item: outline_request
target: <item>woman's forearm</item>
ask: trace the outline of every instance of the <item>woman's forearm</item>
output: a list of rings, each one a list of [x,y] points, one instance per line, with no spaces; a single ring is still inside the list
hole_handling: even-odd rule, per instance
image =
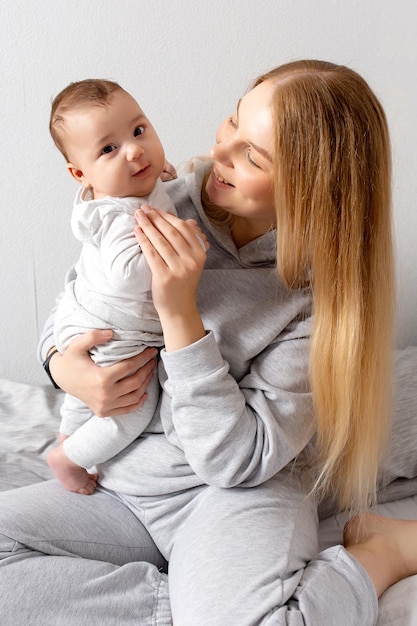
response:
[[[206,332],[197,307],[195,305],[181,314],[173,315],[159,316],[163,330],[165,349],[168,352],[180,349],[194,343],[204,337]]]
[[[193,221],[183,221],[175,216],[143,206],[135,215],[139,226],[135,233],[143,253],[149,264],[152,274],[152,292],[154,304],[158,312],[163,331],[165,348],[167,352],[178,350],[194,343],[205,336],[205,329],[198,310],[196,300],[197,289],[206,258],[206,238]]]

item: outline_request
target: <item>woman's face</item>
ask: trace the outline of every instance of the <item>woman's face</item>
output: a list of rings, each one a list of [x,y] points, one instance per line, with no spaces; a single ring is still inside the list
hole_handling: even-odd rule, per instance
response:
[[[273,170],[272,157],[274,136],[272,114],[270,104],[274,87],[270,81],[265,81],[246,94],[239,102],[235,113],[223,122],[216,133],[216,144],[211,151],[211,155],[214,160],[214,166],[206,186],[206,190],[211,201],[229,213],[244,219],[246,228],[250,228],[255,236],[262,234],[275,224],[275,216],[273,190]]]

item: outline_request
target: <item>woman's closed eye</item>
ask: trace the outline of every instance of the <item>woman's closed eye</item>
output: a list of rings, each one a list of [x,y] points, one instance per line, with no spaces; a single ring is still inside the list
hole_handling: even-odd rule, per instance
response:
[[[259,169],[261,169],[261,168],[253,159],[251,155],[251,149],[250,146],[247,150],[247,158],[250,164],[255,167]]]

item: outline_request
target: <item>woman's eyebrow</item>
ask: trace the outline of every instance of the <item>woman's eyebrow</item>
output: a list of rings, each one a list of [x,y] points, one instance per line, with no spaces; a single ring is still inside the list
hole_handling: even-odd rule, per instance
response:
[[[259,146],[251,141],[248,141],[249,145],[253,148],[259,153],[263,156],[270,162],[272,163],[272,157],[270,153],[265,149]]]
[[[252,141],[248,141],[248,144],[252,147],[259,153],[263,156],[270,162],[272,163],[272,157],[269,152]],[[243,98],[240,98],[237,103],[236,110],[237,119],[239,116],[239,109],[242,99]]]

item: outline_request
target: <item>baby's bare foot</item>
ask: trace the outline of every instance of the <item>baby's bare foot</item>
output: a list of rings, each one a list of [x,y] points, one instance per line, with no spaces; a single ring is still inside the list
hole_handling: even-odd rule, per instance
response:
[[[417,521],[398,520],[375,515],[366,515],[361,518],[357,517],[352,518],[344,527],[344,544],[346,548],[363,566],[373,580],[378,596],[390,586],[399,580],[417,573]]]
[[[97,474],[89,474],[86,469],[80,467],[71,461],[66,455],[61,445],[51,450],[47,456],[47,462],[56,477],[67,490],[84,495],[91,495],[95,490],[98,478]]]

